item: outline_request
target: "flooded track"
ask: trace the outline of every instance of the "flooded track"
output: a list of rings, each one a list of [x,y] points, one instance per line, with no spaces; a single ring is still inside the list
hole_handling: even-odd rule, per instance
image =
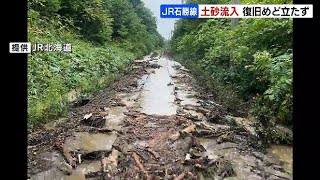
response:
[[[292,179],[292,148],[285,146],[273,146],[264,153],[252,144],[260,144],[255,138],[255,130],[250,121],[244,118],[220,115],[218,110],[220,105],[216,104],[204,94],[186,69],[178,63],[165,57],[150,58],[148,55],[144,60],[139,60],[134,63],[132,75],[118,85],[114,87],[115,91],[110,97],[106,97],[105,92],[98,96],[90,103],[73,111],[70,119],[66,122],[62,121],[60,126],[63,130],[64,137],[50,128],[44,128],[41,133],[31,136],[33,144],[28,148],[29,162],[29,174],[31,180],[94,179],[242,179]],[[46,139],[48,137],[48,142],[54,142],[41,145],[40,139]],[[69,121],[70,128],[63,129],[66,125]]]

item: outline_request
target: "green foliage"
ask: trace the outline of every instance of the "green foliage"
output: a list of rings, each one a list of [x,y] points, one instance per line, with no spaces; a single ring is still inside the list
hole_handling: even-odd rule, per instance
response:
[[[57,12],[61,7],[61,0],[29,0],[28,3],[29,7],[33,9],[34,10],[40,11],[44,14],[48,14],[53,12]],[[43,11],[43,9],[46,9],[46,11]]]
[[[170,49],[182,62],[194,69],[195,67],[199,68],[197,71],[202,73],[206,80],[212,82],[206,84],[214,84],[210,87],[219,95],[215,96],[230,107],[236,107],[235,103],[241,104],[241,101],[237,101],[223,100],[223,94],[237,94],[232,96],[236,99],[239,97],[244,101],[252,103],[252,111],[260,119],[270,120],[274,119],[284,123],[290,124],[292,119],[292,19],[241,19],[239,24],[232,29],[230,19],[219,19],[199,20],[182,19],[177,22],[172,39],[170,43]],[[253,4],[260,3],[264,3],[267,1],[248,1],[243,2]],[[275,0],[274,3],[282,3],[285,1]]]
[[[258,115],[266,116],[276,117],[281,120],[285,123],[289,123],[292,118],[292,104],[293,106],[292,98],[293,100],[292,93],[292,55],[287,54],[279,56],[272,58],[268,52],[264,51],[265,52],[257,52],[254,56],[254,65],[250,66],[249,69],[257,74],[261,74],[263,75],[260,81],[265,81],[269,82],[269,87],[258,97],[257,103],[259,104]]]
[[[88,95],[107,85],[117,76],[126,71],[128,66],[134,57],[134,55],[121,49],[110,46],[103,46],[99,47],[84,41],[80,40],[77,36],[70,34],[67,30],[63,29],[60,31],[52,31],[51,28],[45,29],[39,29],[35,27],[29,29],[29,40],[32,42],[48,42],[57,43],[72,42],[73,48],[73,53],[59,53],[55,52],[49,53],[35,53],[30,55],[28,59],[28,80],[29,84],[28,91],[28,102],[29,106],[28,110],[30,126],[49,118],[65,114],[67,111],[67,93],[74,89],[80,89],[83,94]],[[48,23],[46,26],[51,27]]]
[[[161,35],[157,32],[156,19],[148,9],[144,6],[143,2],[139,1],[117,0],[107,0],[105,5],[106,9],[110,12],[110,16],[113,20],[113,32],[112,37],[115,41],[120,42],[123,47],[133,52],[136,56],[140,57],[144,54],[148,54],[152,52],[152,50],[160,48],[163,46],[163,39]]]
[[[101,0],[72,0],[74,1],[66,0],[61,0],[61,8],[58,13],[63,16],[72,18],[76,27],[80,29],[81,34],[88,39],[96,42],[102,44],[107,41],[111,41],[112,27],[112,20],[109,16],[109,13],[104,7],[105,2]]]

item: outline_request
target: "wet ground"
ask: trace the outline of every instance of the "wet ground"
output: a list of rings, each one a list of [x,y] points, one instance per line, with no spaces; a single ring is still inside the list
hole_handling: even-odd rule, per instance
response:
[[[203,92],[192,77],[187,69],[166,57],[151,58],[147,56],[142,60],[135,61],[132,67],[132,71],[120,79],[111,86],[81,107],[73,108],[68,118],[61,118],[53,123],[46,124],[42,128],[29,135],[28,160],[28,177],[33,180],[92,179],[230,179],[292,179],[292,148],[288,146],[273,145],[268,150],[260,146],[261,142],[257,139],[253,122],[245,118],[235,117],[222,113],[221,106],[215,103],[211,95]]]

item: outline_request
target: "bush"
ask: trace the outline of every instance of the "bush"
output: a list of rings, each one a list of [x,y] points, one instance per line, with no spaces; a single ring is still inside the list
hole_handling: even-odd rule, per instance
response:
[[[191,69],[197,69],[197,72],[204,74],[205,80],[212,84],[211,88],[225,105],[235,108],[234,103],[242,104],[241,101],[232,101],[230,97],[236,99],[240,98],[247,103],[252,103],[252,111],[259,119],[276,120],[281,123],[292,124],[292,23],[292,19],[241,19],[240,23],[235,27],[231,27],[230,19],[219,19],[197,20],[182,19],[177,22],[170,45],[171,52],[185,65],[192,64]],[[264,3],[264,1],[248,1],[244,3]],[[283,2],[279,0],[276,2],[280,3]]]

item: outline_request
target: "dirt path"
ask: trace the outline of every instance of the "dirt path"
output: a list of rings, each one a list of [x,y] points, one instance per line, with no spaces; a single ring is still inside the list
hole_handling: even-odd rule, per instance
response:
[[[86,104],[77,108],[73,108],[69,118],[61,119],[45,126],[41,129],[29,135],[28,160],[28,173],[31,180],[45,179],[166,179],[292,179],[290,167],[290,157],[285,159],[270,156],[263,148],[255,135],[254,122],[246,119],[229,116],[225,114],[223,108],[214,102],[211,95],[204,92],[196,83],[187,70],[178,63],[163,57],[150,58],[148,55],[144,60],[136,61],[131,72]]]

